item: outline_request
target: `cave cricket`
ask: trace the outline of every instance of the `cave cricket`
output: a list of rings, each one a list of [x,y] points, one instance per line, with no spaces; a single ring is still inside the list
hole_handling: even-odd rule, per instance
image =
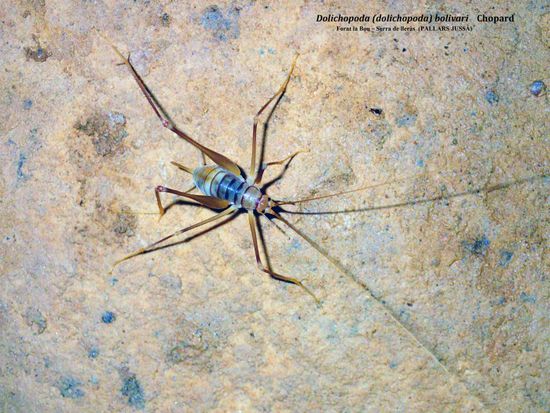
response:
[[[213,161],[215,165],[202,165],[193,169],[176,162],[170,162],[183,171],[192,175],[193,185],[189,190],[182,191],[162,186],[155,187],[155,195],[160,216],[164,216],[165,210],[160,197],[160,193],[168,193],[192,200],[196,203],[215,211],[220,211],[216,215],[190,226],[180,229],[145,247],[139,249],[116,261],[111,269],[111,273],[117,265],[131,258],[160,249],[165,241],[189,231],[224,218],[233,216],[243,211],[247,214],[256,262],[259,269],[274,279],[299,286],[315,300],[317,304],[321,304],[316,295],[297,278],[277,273],[272,268],[267,258],[262,260],[258,240],[262,245],[265,253],[264,238],[256,236],[260,217],[266,217],[269,222],[276,225],[272,219],[282,222],[297,234],[329,261],[341,272],[363,288],[369,296],[400,329],[446,373],[457,380],[470,392],[460,378],[451,372],[433,351],[421,341],[417,337],[383,301],[363,282],[358,279],[323,247],[280,214],[286,212],[281,206],[298,204],[328,198],[341,196],[406,180],[417,177],[411,176],[334,193],[295,200],[277,200],[269,196],[262,185],[263,174],[268,167],[276,165],[284,165],[302,151],[296,152],[279,161],[256,164],[257,131],[260,117],[273,101],[273,111],[285,92],[295,67],[298,55],[294,56],[290,69],[284,81],[277,91],[260,109],[254,117],[252,131],[251,159],[249,173],[245,174],[237,164],[225,156],[201,144],[193,139],[175,125],[153,95],[130,61],[130,56],[126,57],[107,39],[101,35],[110,45],[131,73],[148,102],[164,127],[195,147],[206,157]],[[498,185],[493,188],[487,188],[455,194],[454,196],[463,196],[468,194],[501,189],[508,185]],[[449,197],[442,195],[425,201],[435,201]],[[203,194],[190,193],[198,188]],[[398,204],[389,207],[402,205]]]
[[[299,286],[319,303],[318,297],[297,278],[280,274],[274,271],[267,260],[262,260],[256,229],[259,217],[266,217],[270,223],[272,218],[282,222],[295,232],[333,264],[338,263],[323,248],[281,215],[281,205],[294,205],[310,201],[339,196],[388,184],[388,182],[335,193],[291,201],[287,200],[276,200],[270,197],[261,186],[263,174],[268,167],[276,165],[283,165],[291,160],[302,151],[298,151],[279,161],[257,164],[256,156],[258,123],[262,114],[275,100],[275,106],[285,92],[295,67],[298,55],[295,55],[286,78],[275,94],[261,107],[254,117],[252,132],[251,158],[249,173],[245,175],[237,164],[225,156],[199,143],[177,127],[170,119],[130,61],[130,56],[126,57],[111,43],[114,51],[128,68],[162,125],[198,149],[205,156],[213,161],[216,165],[202,165],[193,169],[176,162],[170,162],[183,171],[192,175],[193,185],[190,189],[183,191],[159,185],[154,190],[160,217],[164,216],[165,210],[160,197],[160,193],[168,193],[189,199],[207,208],[218,211],[216,215],[190,226],[178,230],[147,246],[137,250],[116,261],[111,271],[119,264],[133,257],[153,251],[169,239],[199,227],[243,211],[247,214],[256,262],[259,269],[274,279]],[[203,194],[190,193],[198,188]]]

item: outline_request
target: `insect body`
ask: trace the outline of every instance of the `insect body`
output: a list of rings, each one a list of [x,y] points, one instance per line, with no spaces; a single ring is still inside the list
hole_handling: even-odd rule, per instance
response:
[[[317,297],[297,279],[273,271],[268,263],[264,264],[261,257],[256,229],[259,217],[266,216],[271,219],[275,218],[288,226],[326,258],[342,270],[341,266],[322,248],[313,240],[280,215],[282,205],[294,204],[356,192],[385,184],[373,185],[328,195],[313,197],[292,201],[278,201],[270,198],[261,187],[263,173],[270,166],[284,164],[302,151],[296,152],[282,160],[265,163],[261,162],[257,167],[256,157],[257,127],[260,116],[273,101],[278,101],[285,91],[295,66],[298,54],[294,59],[290,70],[285,80],[276,93],[263,105],[254,118],[252,134],[251,160],[249,174],[245,175],[237,164],[223,155],[197,142],[177,127],[169,118],[129,60],[122,55],[115,46],[111,44],[112,48],[128,68],[162,125],[201,151],[203,155],[211,159],[217,165],[204,165],[193,169],[173,161],[175,166],[192,175],[194,184],[189,191],[181,191],[163,186],[156,186],[155,194],[160,216],[164,215],[165,211],[160,198],[160,193],[169,193],[190,199],[212,210],[222,210],[215,215],[203,221],[177,231],[114,262],[113,268],[120,263],[131,258],[154,250],[169,239],[196,228],[242,211],[247,213],[256,262],[260,270],[268,274],[275,279],[300,286],[318,302]],[[203,194],[191,193],[197,187]]]
[[[193,169],[173,161],[175,166],[192,175],[194,184],[189,191],[181,191],[163,186],[156,186],[155,194],[160,216],[164,215],[165,211],[160,198],[160,193],[169,193],[190,199],[207,208],[222,211],[205,220],[177,231],[114,262],[113,268],[120,263],[133,257],[155,250],[165,241],[186,232],[228,216],[244,211],[248,218],[256,262],[260,270],[275,279],[300,286],[318,302],[316,296],[308,289],[298,279],[277,273],[271,269],[269,262],[264,263],[260,253],[256,227],[261,216],[281,221],[300,236],[321,254],[345,273],[343,267],[325,251],[322,247],[287,220],[281,216],[283,205],[293,205],[314,200],[347,194],[387,184],[372,185],[332,194],[291,201],[280,201],[270,198],[261,186],[263,173],[270,166],[284,164],[302,151],[296,152],[282,160],[265,163],[260,162],[258,167],[256,160],[257,128],[260,116],[273,101],[278,101],[285,91],[294,69],[298,55],[294,59],[287,77],[276,93],[265,103],[255,115],[253,125],[250,170],[246,176],[237,164],[223,155],[197,142],[177,127],[169,118],[129,60],[122,55],[115,46],[111,44],[112,48],[128,68],[162,125],[201,151],[204,156],[210,158],[216,165],[204,165]],[[203,194],[191,193],[197,187]]]
[[[116,261],[113,267],[128,259],[154,250],[167,240],[188,231],[244,210],[247,214],[252,238],[255,256],[258,267],[274,279],[298,285],[318,301],[314,294],[295,278],[280,274],[272,270],[269,264],[264,264],[261,257],[256,229],[258,216],[269,216],[283,222],[307,241],[312,244],[311,239],[305,235],[280,215],[277,209],[280,205],[292,204],[321,198],[325,196],[294,201],[274,201],[261,188],[263,172],[270,166],[283,164],[294,157],[299,151],[280,161],[261,163],[257,168],[256,155],[257,127],[260,115],[275,99],[280,98],[285,91],[296,63],[296,55],[286,79],[276,93],[263,105],[254,118],[252,134],[252,150],[250,172],[245,176],[238,165],[223,155],[208,148],[193,139],[175,126],[139,75],[128,58],[126,58],[112,45],[114,50],[126,65],[157,116],[165,127],[201,151],[203,155],[211,159],[216,165],[204,165],[193,169],[175,162],[171,164],[192,175],[194,184],[189,191],[181,191],[163,186],[156,186],[155,193],[160,216],[164,215],[165,211],[160,197],[160,193],[170,193],[193,200],[201,205],[214,210],[221,210],[218,214],[196,224],[179,230]],[[203,194],[191,193],[197,187]],[[314,242],[312,245],[326,256]],[[328,195],[337,196],[344,193]]]
[[[192,169],[175,162],[171,162],[182,170],[192,175],[194,184],[192,190],[182,191],[158,185],[154,190],[161,217],[165,212],[160,196],[161,193],[170,193],[190,199],[210,209],[221,211],[205,220],[175,232],[118,260],[113,267],[128,259],[157,249],[165,241],[186,232],[244,210],[248,217],[256,261],[259,269],[273,278],[299,286],[318,300],[301,282],[295,278],[279,274],[271,269],[269,262],[264,263],[261,258],[256,228],[259,218],[265,216],[282,222],[294,231],[334,265],[341,272],[347,275],[363,288],[394,322],[404,332],[440,366],[443,370],[452,375],[433,351],[426,347],[387,305],[371,291],[367,285],[350,274],[340,262],[332,257],[317,243],[281,216],[283,205],[294,204],[347,194],[387,184],[387,182],[332,194],[291,201],[281,201],[270,198],[261,185],[263,173],[268,166],[283,164],[297,154],[297,152],[280,161],[256,164],[256,131],[259,117],[272,101],[283,95],[295,65],[295,59],[286,79],[277,92],[263,105],[254,118],[252,133],[251,165],[248,175],[243,174],[242,170],[232,161],[223,155],[208,148],[193,139],[175,126],[163,110],[130,62],[113,46],[115,51],[130,70],[139,87],[164,127],[201,151],[204,155],[212,160],[215,165],[205,165]],[[492,187],[475,190],[444,197],[443,196],[391,205],[388,207],[394,207],[423,202],[432,202],[442,199],[506,188],[512,184],[503,184]],[[203,194],[191,193],[197,187]],[[516,181],[515,183],[524,182],[530,179]]]
[[[197,168],[193,172],[193,180],[196,187],[206,195],[225,200],[234,206],[248,210],[257,210],[259,213],[263,211],[265,203],[262,199],[264,196],[259,188],[253,185],[248,184],[243,177],[235,175],[221,167],[217,166],[202,166]]]

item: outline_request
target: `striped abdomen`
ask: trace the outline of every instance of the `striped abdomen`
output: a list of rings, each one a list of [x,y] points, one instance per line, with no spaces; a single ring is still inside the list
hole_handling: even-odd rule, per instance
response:
[[[262,195],[261,191],[253,185],[249,185],[244,178],[235,175],[219,166],[203,166],[196,168],[193,172],[193,179],[195,184],[205,195],[227,200],[230,204],[250,210],[254,210],[258,204]]]

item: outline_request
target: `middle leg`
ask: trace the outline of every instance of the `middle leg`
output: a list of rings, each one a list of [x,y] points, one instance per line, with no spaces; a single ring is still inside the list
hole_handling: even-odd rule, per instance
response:
[[[189,192],[185,192],[173,189],[163,186],[157,186],[155,189],[155,194],[157,199],[157,203],[162,216],[164,213],[164,209],[161,203],[159,193],[163,192],[172,194],[188,198],[193,200],[209,208],[216,209],[223,209],[229,206],[229,202],[225,200],[211,196],[191,194]]]
[[[166,208],[163,206],[159,194],[162,192],[167,192],[163,190],[160,189],[167,189],[158,185],[156,188],[155,186],[155,195],[159,212],[159,222],[166,212],[167,209],[168,208],[174,204],[171,204]],[[187,193],[195,189],[197,187],[193,184],[189,189],[184,192]]]
[[[252,181],[256,181],[256,157],[257,135],[257,128],[260,116],[273,100],[282,95],[285,91],[296,64],[297,59],[299,55],[297,53],[294,57],[290,70],[285,80],[278,90],[261,108],[257,113],[254,118],[252,139],[251,162],[249,176],[253,178]]]

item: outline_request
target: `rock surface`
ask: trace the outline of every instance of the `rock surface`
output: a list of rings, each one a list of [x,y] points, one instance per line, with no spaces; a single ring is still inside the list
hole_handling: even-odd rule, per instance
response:
[[[548,347],[548,97],[543,87],[532,93],[533,82],[547,82],[549,13],[541,0],[522,5],[507,0],[495,6],[494,14],[515,14],[515,24],[476,24],[472,32],[392,33],[337,32],[334,24],[316,22],[317,14],[434,13],[477,14],[491,9],[495,2],[401,3],[290,2],[279,6],[266,2],[205,2],[13,0],[2,10],[0,92],[0,158],[2,164],[0,226],[0,410],[8,412],[201,411],[476,411],[533,412],[550,410]],[[131,56],[138,71],[179,126],[196,139],[248,168],[253,115],[284,80],[295,52],[301,53],[289,87],[270,119],[265,148],[266,161],[278,160],[299,149],[310,150],[294,158],[283,178],[268,188],[273,197],[297,199],[388,181],[386,186],[288,208],[297,212],[355,210],[351,212],[318,215],[288,214],[289,219],[326,249],[335,262],[330,263],[291,230],[261,222],[274,269],[302,280],[323,301],[319,307],[298,287],[273,281],[256,269],[247,220],[242,215],[216,229],[124,263],[109,274],[113,261],[167,234],[213,215],[208,209],[176,204],[159,223],[155,215],[129,215],[128,211],[156,211],[153,188],[160,184],[187,190],[191,177],[169,164],[171,160],[194,167],[202,161],[196,150],[163,128],[130,75],[98,31]],[[274,166],[265,176],[273,179],[279,170]]]

